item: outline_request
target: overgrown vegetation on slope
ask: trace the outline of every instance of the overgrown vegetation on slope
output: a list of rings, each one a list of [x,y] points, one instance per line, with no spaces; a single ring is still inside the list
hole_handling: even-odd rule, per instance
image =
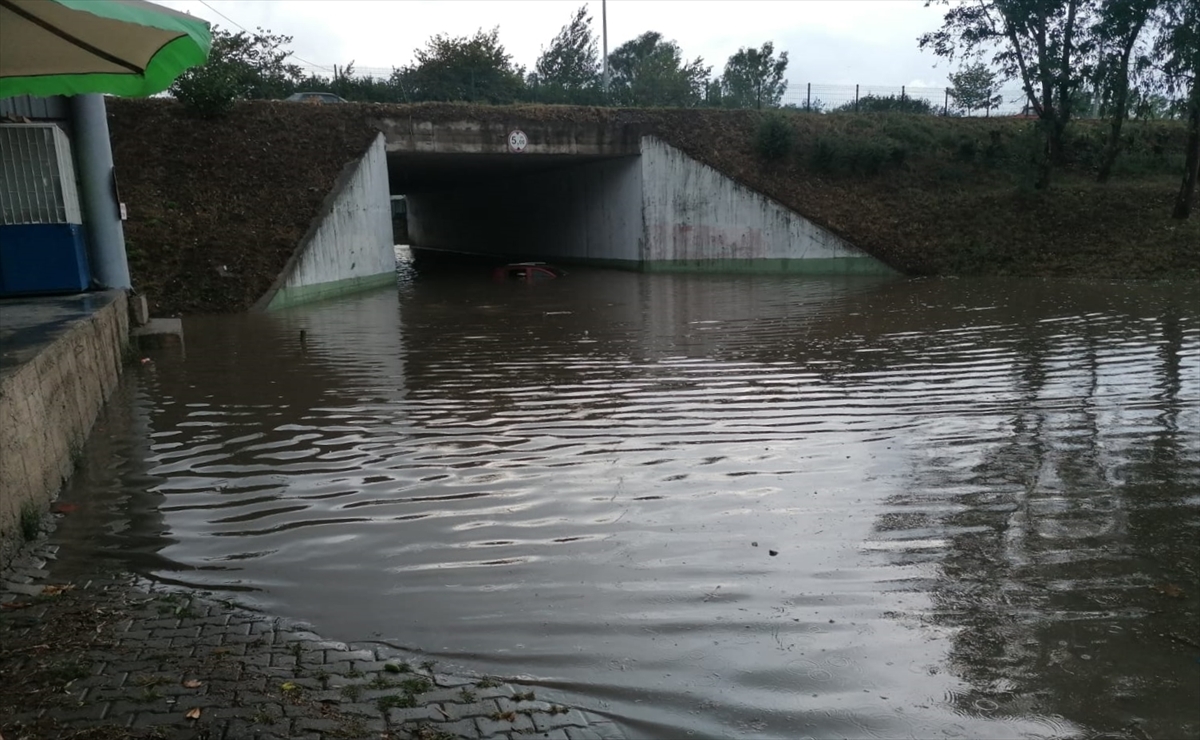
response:
[[[226,118],[206,122],[182,114],[178,103],[168,100],[112,100],[110,124],[123,198],[131,210],[126,230],[135,285],[149,296],[158,315],[246,310],[267,289],[302,236],[343,166],[366,150],[381,119],[404,117],[434,121],[468,120],[505,124],[520,120],[632,124],[832,230],[898,268],[912,274],[985,274],[1126,277],[1200,276],[1200,220],[1171,220],[1186,130],[1179,121],[1129,123],[1124,134],[1124,150],[1108,183],[1100,185],[1093,176],[1103,153],[1104,127],[1077,121],[1068,132],[1065,170],[1047,191],[1033,189],[1040,143],[1032,121],[1017,119],[959,119],[897,114],[829,115],[741,110],[645,110],[548,106],[489,107],[458,104],[312,106],[273,102],[239,102]]]

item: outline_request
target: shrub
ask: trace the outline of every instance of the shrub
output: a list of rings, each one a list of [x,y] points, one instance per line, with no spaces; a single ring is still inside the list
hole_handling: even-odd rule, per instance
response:
[[[887,170],[902,167],[908,158],[909,151],[907,146],[888,137],[875,135],[864,137],[821,137],[816,140],[810,155],[811,166],[815,171],[832,175],[876,176]]]
[[[41,513],[38,507],[31,502],[25,502],[20,509],[20,529],[23,540],[27,542],[32,541],[37,538],[41,531],[42,527],[42,520]]]
[[[755,147],[759,156],[768,161],[778,161],[787,157],[793,149],[795,137],[791,124],[786,115],[778,113],[765,115],[759,125],[756,138]]]
[[[232,74],[228,73],[221,65],[206,65],[202,67],[189,69],[171,85],[171,94],[182,103],[187,110],[200,117],[213,118],[224,115],[230,111],[238,94],[238,86]]]

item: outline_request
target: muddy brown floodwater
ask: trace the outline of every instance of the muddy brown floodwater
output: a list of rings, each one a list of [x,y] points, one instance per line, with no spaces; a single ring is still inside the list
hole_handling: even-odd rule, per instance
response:
[[[91,513],[71,524],[75,559],[111,558],[154,579],[204,589],[310,624],[330,639],[383,642],[418,650],[446,665],[552,686],[625,723],[636,737],[1084,737],[1175,738],[1200,734],[1200,289],[1190,284],[680,276],[581,270],[539,285],[492,283],[484,270],[416,276],[404,269],[399,288],[269,315],[185,320],[186,357],[165,354],[132,369],[101,421],[65,498],[85,503]]]

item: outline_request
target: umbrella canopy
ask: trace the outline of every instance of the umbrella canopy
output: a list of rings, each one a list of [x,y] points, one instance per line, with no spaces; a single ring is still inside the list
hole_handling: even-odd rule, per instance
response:
[[[107,93],[124,96],[147,96],[164,90],[187,68],[205,63],[212,40],[207,22],[142,0],[0,0],[0,99],[20,95],[46,96]]]

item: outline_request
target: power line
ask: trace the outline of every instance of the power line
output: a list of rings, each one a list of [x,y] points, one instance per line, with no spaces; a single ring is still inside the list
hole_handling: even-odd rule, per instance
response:
[[[204,6],[238,28],[247,33],[254,33],[249,30],[212,6],[205,0],[197,0]],[[310,66],[329,72],[335,72],[332,69],[306,60],[293,53],[289,52],[293,58]]]
[[[250,33],[250,31],[240,24],[214,8],[205,0],[199,0],[200,3],[210,10],[245,32]]]

